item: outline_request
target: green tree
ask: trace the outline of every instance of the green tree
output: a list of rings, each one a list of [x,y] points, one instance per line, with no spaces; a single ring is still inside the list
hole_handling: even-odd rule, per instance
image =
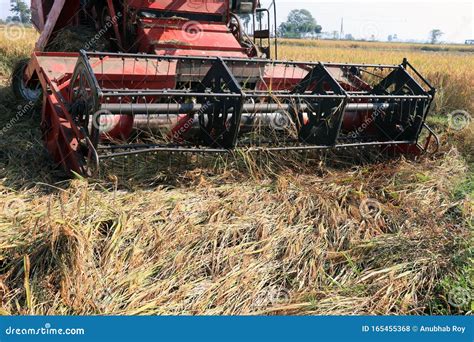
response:
[[[432,29],[434,30],[430,31],[430,40],[431,44],[436,44],[441,36],[444,34],[441,30],[437,29]]]
[[[349,40],[351,41],[355,40],[352,34],[348,33],[350,34],[346,34],[345,36],[345,40]]]
[[[10,11],[16,15],[11,18],[19,19],[20,22],[26,24],[30,22],[31,14],[31,12],[27,4],[22,0],[18,0],[11,3],[11,7]]]
[[[16,16],[9,16],[6,18],[6,22],[9,23],[16,22],[14,23],[19,23],[20,21],[20,17]]]
[[[315,19],[309,11],[305,9],[295,9],[290,12],[288,16],[287,21],[281,24],[279,28],[279,36],[287,38],[299,38],[320,33],[322,31],[322,27],[318,25]]]

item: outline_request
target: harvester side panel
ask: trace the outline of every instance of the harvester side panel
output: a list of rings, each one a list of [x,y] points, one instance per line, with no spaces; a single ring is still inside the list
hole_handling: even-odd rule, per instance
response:
[[[143,37],[140,41],[140,51],[162,55],[191,55],[208,56],[247,57],[244,49],[229,31],[225,23],[201,23],[195,22],[191,23],[185,20],[143,20],[143,24],[138,29],[138,36]]]
[[[226,16],[229,11],[229,1],[221,0],[194,0],[190,1],[182,0],[160,0],[156,1],[142,0],[130,0],[128,3],[129,7],[139,9],[157,11],[160,13],[164,13],[168,15],[173,15],[173,12],[197,13],[213,15]]]

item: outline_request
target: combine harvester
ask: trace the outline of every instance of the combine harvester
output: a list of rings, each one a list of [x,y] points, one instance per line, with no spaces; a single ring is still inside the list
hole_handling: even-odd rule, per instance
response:
[[[29,62],[21,65],[15,71],[12,84],[16,94],[31,102],[42,96],[42,130],[45,144],[53,159],[68,171],[89,175],[98,169],[103,160],[147,153],[167,152],[208,153],[227,153],[237,148],[260,151],[311,150],[372,147],[397,153],[420,154],[427,151],[430,141],[438,139],[425,122],[436,91],[405,59],[400,65],[381,65],[278,61],[278,42],[272,28],[277,27],[275,2],[268,8],[261,8],[259,1],[219,0],[58,0],[52,1],[32,0],[33,22],[41,34]],[[96,40],[105,35],[111,43],[110,51],[45,52],[47,46],[61,30],[85,25],[97,31]],[[253,15],[253,32],[247,36],[239,17],[244,14]]]

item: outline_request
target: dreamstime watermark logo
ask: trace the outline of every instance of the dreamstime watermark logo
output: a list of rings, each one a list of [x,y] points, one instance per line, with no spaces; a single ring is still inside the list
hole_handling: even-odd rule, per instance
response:
[[[113,301],[113,296],[112,289],[110,288],[105,288],[102,293],[99,297],[100,298],[99,302],[100,304],[99,305],[102,309],[105,312],[107,308]],[[92,269],[94,268],[89,268]]]
[[[117,117],[110,112],[110,111],[103,109],[101,109],[94,113],[93,117],[92,118],[92,124],[94,128],[98,129],[100,133],[109,133],[117,124]]]
[[[18,198],[14,198],[5,202],[2,209],[3,213],[6,217],[13,218],[18,216],[25,211],[26,207],[26,204],[22,199]]]
[[[108,32],[110,28],[112,28],[114,24],[116,24],[121,17],[122,17],[122,13],[118,12],[115,16],[111,18],[109,17],[106,21],[103,27],[84,45],[84,50],[88,50],[92,49],[101,38]]]
[[[372,22],[363,22],[365,23],[361,25],[360,30],[360,37],[363,39],[371,41],[375,41],[380,39],[380,29],[376,23]]]
[[[466,111],[462,110],[458,110],[451,112],[448,116],[448,120],[449,128],[458,131],[460,131],[466,128],[470,125],[472,121],[472,117],[470,113]]]
[[[184,137],[187,132],[193,127],[194,123],[194,116],[187,116],[185,122],[180,124],[179,128],[174,131],[172,136],[172,140],[178,142],[182,142],[186,139]]]
[[[284,113],[275,113],[271,120],[271,126],[273,129],[280,130],[288,129],[291,125],[291,121],[288,115]]]
[[[358,138],[361,134],[365,132],[369,126],[373,124],[377,118],[379,116],[384,112],[381,106],[370,115],[370,116],[365,118],[364,122],[353,131],[349,133],[350,138],[354,139]]]
[[[259,293],[257,297],[254,301],[252,305],[254,308],[259,309],[266,307],[273,306],[281,306],[290,302],[291,298],[290,292],[285,288],[278,286],[273,286]]]
[[[25,335],[25,336],[32,335],[30,336],[39,335],[85,335],[85,329],[81,328],[53,328],[50,323],[46,323],[43,327],[35,328],[17,328],[11,326],[5,329],[5,333],[7,336],[14,335],[12,336],[18,335],[16,336]]]
[[[456,287],[451,290],[448,295],[448,303],[452,306],[456,308],[460,308],[464,307],[468,305],[472,302],[473,298],[473,293],[467,289],[465,288],[460,287]]]
[[[200,23],[196,21],[189,21],[183,25],[182,30],[183,34],[183,38],[187,41],[195,41],[200,39],[203,35],[203,30]]]
[[[186,138],[186,134],[193,128],[195,121],[195,117],[201,117],[206,113],[208,109],[212,107],[212,103],[209,101],[203,105],[195,115],[189,115],[185,117],[186,121],[180,121],[178,125],[172,132],[171,139],[176,142],[183,142]]]
[[[197,9],[205,6],[212,1],[206,0],[189,0],[188,2],[188,6],[194,9]],[[225,0],[213,0],[212,3],[217,4],[221,4],[225,2]]]
[[[270,289],[267,294],[267,298],[270,304],[273,305],[282,305],[287,303],[290,302],[291,298],[290,292],[287,289],[275,286]]]
[[[26,29],[25,25],[19,22],[10,22],[5,26],[3,30],[6,40],[15,41],[25,38],[26,34]]]
[[[33,101],[29,101],[26,105],[22,106],[18,106],[17,109],[18,109],[14,117],[10,119],[7,123],[0,131],[0,137],[1,137],[6,134],[9,130],[11,130],[14,125],[20,121],[20,119],[30,112],[34,107],[34,103]]]
[[[190,0],[188,6],[194,9],[196,9],[201,8],[204,4],[204,0]]]
[[[365,199],[360,203],[359,210],[362,216],[366,218],[374,218],[381,214],[382,212],[382,207],[380,203],[377,200],[368,198],[369,199]]]

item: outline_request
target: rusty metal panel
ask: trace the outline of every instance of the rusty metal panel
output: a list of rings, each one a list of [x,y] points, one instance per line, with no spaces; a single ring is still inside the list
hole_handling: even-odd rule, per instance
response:
[[[202,13],[211,14],[227,15],[229,8],[229,1],[223,0],[150,0],[133,0],[129,2],[129,6],[133,8],[142,8],[165,11],[176,12]]]

